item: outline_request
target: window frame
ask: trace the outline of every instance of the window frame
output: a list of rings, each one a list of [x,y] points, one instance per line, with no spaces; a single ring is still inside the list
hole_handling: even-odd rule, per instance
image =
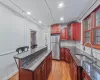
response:
[[[94,48],[100,50],[100,44],[95,44],[95,41],[94,43],[95,39],[94,40],[95,36],[94,38],[95,34],[95,31],[94,33],[95,29],[100,29],[100,26],[96,26],[96,19],[97,21],[96,16],[96,12],[99,11],[100,11],[100,4],[93,12],[89,14],[90,15],[86,17],[83,21],[83,46],[85,42],[85,37],[86,39],[85,34],[85,32],[90,32],[90,43],[92,43],[93,47]],[[85,22],[89,17],[90,19],[90,29],[89,30],[85,30]],[[86,44],[87,47],[90,47],[90,44]],[[98,19],[99,19],[99,18],[98,17]]]

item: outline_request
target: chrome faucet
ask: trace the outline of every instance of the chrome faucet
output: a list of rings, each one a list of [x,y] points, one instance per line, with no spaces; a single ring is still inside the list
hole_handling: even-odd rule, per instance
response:
[[[85,51],[85,46],[86,44],[90,44],[91,46],[91,56],[93,59],[94,55],[93,57],[93,52],[92,48],[93,50],[92,45],[90,42],[87,42],[85,43],[84,44],[83,50]]]

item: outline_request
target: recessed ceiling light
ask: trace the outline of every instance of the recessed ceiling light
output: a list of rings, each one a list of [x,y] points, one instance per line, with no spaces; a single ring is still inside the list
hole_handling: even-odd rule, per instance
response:
[[[58,6],[58,8],[60,8],[64,7],[64,3],[60,3]]]
[[[40,25],[42,22],[43,21],[39,21]]]
[[[62,21],[64,21],[64,18],[62,17],[59,19]]]
[[[31,12],[27,12],[28,15],[31,15]]]

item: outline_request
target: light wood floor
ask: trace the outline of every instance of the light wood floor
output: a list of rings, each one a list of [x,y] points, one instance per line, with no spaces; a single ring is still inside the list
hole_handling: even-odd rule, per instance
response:
[[[70,73],[70,71],[69,64],[64,63],[66,62],[60,61],[54,61],[53,59],[52,64],[52,70],[49,76],[48,80],[71,80]],[[10,79],[8,80],[18,80],[18,73],[16,74]]]

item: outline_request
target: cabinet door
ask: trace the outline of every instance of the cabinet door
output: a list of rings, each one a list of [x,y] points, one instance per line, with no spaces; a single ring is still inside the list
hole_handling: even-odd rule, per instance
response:
[[[42,80],[46,80],[46,61],[44,61],[42,67],[41,71],[42,73],[41,72],[42,76]]]
[[[81,39],[81,23],[76,23],[75,32],[75,39],[76,41],[80,41]]]
[[[65,39],[68,40],[69,39],[68,34],[68,28],[69,27],[65,28]]]
[[[82,79],[85,80],[92,80],[84,70],[82,72]]]
[[[41,72],[41,67],[39,67],[34,73],[34,80],[41,80],[42,79]]]
[[[32,72],[24,69],[20,69],[19,72],[19,80],[33,80],[33,76]]]
[[[76,30],[75,32],[76,28],[75,30],[76,24],[77,23],[72,23],[71,26],[71,32],[72,32],[71,36],[71,40],[75,40],[76,35],[75,37],[76,32],[75,34]]]
[[[51,34],[55,33],[54,32],[54,26],[51,26]]]
[[[65,48],[65,61],[69,63],[70,58],[69,54],[70,54],[68,49]]]
[[[51,34],[58,34],[59,33],[60,35],[60,25],[58,24],[53,24],[55,25],[51,25]]]
[[[50,72],[52,68],[52,52],[50,55]]]
[[[62,40],[66,40],[66,34],[65,36],[66,32],[65,29],[63,29],[61,30],[60,39]]]
[[[46,62],[47,62],[46,67],[46,76],[48,79],[49,73],[49,64],[50,66],[49,61],[49,57],[48,55]]]
[[[55,32],[60,34],[60,25],[58,24],[55,26],[58,28],[56,29],[57,31]]]
[[[65,49],[63,48],[62,47],[60,51],[61,51],[60,55],[62,61],[63,60],[65,59]]]
[[[73,80],[73,59],[71,55],[70,58],[70,68],[71,76],[72,80]]]
[[[73,75],[73,80],[78,80],[77,75],[77,66],[75,62],[73,64],[73,72],[74,70]]]

